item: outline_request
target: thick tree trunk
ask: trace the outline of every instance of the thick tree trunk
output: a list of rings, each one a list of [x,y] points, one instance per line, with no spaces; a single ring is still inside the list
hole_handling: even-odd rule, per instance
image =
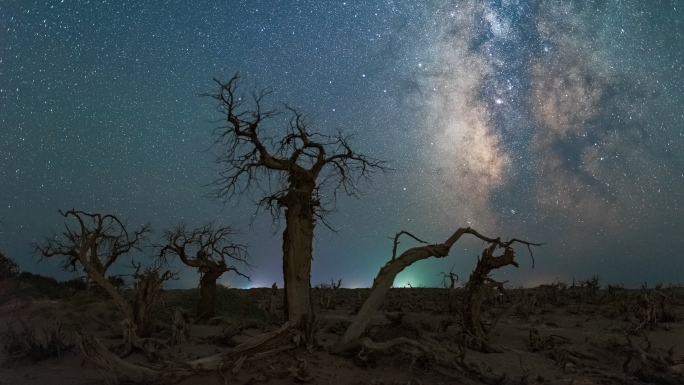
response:
[[[284,309],[286,320],[295,328],[302,332],[305,336],[309,336],[313,322],[313,310],[311,298],[311,286],[310,281],[314,228],[313,209],[307,205],[311,195],[307,195],[307,202],[293,202],[285,209],[286,227],[283,234],[283,252],[284,298]]]
[[[98,258],[94,257],[89,259],[88,261],[92,271],[96,272],[100,276],[106,280],[105,274],[105,270],[102,264]],[[97,289],[97,285],[93,289],[93,280],[90,275],[86,270],[86,294],[101,294],[101,292],[98,293]],[[108,290],[102,288],[106,291]],[[100,284],[96,282],[96,284]]]
[[[208,319],[215,316],[217,281],[222,272],[218,273],[214,271],[207,271],[202,276],[200,280],[199,294],[197,310],[197,316],[203,319]]]

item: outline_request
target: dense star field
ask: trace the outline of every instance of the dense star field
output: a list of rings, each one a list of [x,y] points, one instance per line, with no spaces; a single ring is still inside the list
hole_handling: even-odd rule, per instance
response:
[[[378,270],[391,257],[392,236],[403,229],[431,243],[443,242],[456,228],[470,225],[487,236],[515,237],[546,244],[535,252],[535,268],[526,249],[518,249],[519,268],[499,272],[496,278],[527,286],[599,275],[604,283],[684,283],[684,6],[675,1],[602,0],[549,2],[516,0],[408,1],[270,1],[41,1],[10,0],[0,3],[0,251],[16,260],[22,269],[68,278],[54,263],[37,264],[28,244],[60,231],[63,221],[57,208],[116,214],[133,228],[151,221],[155,241],[163,229],[183,221],[192,226],[210,221],[237,226],[243,233],[234,240],[251,245],[252,282],[226,274],[220,281],[235,287],[282,285],[280,227],[272,225],[268,213],[252,218],[255,208],[248,196],[223,205],[206,197],[215,174],[210,133],[219,117],[214,99],[198,96],[217,89],[212,77],[226,80],[239,70],[244,91],[270,86],[274,91],[265,102],[271,107],[293,106],[306,115],[312,131],[332,133],[338,130],[355,135],[351,145],[360,153],[388,161],[394,172],[377,174],[361,199],[342,198],[329,221],[339,232],[335,234],[319,224],[315,239],[312,284],[341,278],[345,287],[369,286]],[[448,259],[419,262],[398,277],[394,285],[440,285],[439,273],[453,268],[465,280],[482,246],[473,240],[457,243]],[[287,115],[268,121],[269,133],[285,129]],[[193,272],[186,271],[176,285],[187,287],[198,284]],[[127,257],[114,272],[126,272]]]

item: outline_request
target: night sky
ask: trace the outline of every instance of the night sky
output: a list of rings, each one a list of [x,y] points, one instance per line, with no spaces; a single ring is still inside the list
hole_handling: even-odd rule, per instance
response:
[[[493,278],[527,286],[599,276],[603,284],[684,283],[684,5],[675,0],[477,1],[174,1],[43,1],[11,0],[0,3],[0,251],[18,261],[21,269],[68,279],[74,275],[59,271],[56,263],[39,263],[28,245],[60,230],[64,222],[57,209],[117,214],[132,229],[150,221],[155,231],[150,239],[157,242],[163,229],[183,221],[192,227],[210,221],[239,227],[243,234],[233,240],[250,245],[252,282],[226,275],[219,281],[234,287],[270,286],[275,280],[282,287],[281,226],[272,226],[269,214],[252,217],[255,208],[247,198],[224,205],[205,197],[216,174],[208,148],[218,115],[215,100],[198,95],[217,90],[211,78],[227,79],[240,71],[245,91],[269,86],[275,91],[265,103],[272,107],[293,106],[305,114],[313,131],[350,133],[357,152],[388,161],[394,172],[376,175],[360,199],[344,198],[329,219],[337,234],[318,225],[314,247],[312,284],[341,278],[344,287],[370,286],[379,269],[391,256],[392,236],[403,229],[430,243],[441,243],[459,227],[471,226],[488,236],[515,237],[546,244],[535,251],[535,268],[525,247],[517,249],[520,268],[507,267]],[[464,281],[484,246],[471,238],[457,243],[448,259],[420,261],[398,277],[394,286],[439,286],[441,272],[453,269]],[[173,286],[196,287],[197,275],[188,269]],[[265,128],[276,134],[284,129],[285,120],[275,119]],[[111,273],[130,273],[128,256]],[[401,247],[417,246],[406,238]]]

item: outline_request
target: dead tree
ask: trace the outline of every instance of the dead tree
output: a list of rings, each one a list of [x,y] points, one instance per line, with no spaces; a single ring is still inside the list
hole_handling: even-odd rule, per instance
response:
[[[456,294],[455,285],[459,278],[457,274],[452,272],[455,265],[453,265],[448,274],[442,271],[439,275],[443,275],[442,284],[447,292],[446,298],[447,302],[448,312],[450,313],[454,311],[456,307],[455,305],[456,299]],[[450,284],[447,284],[447,277],[449,280]]]
[[[455,283],[458,282],[459,278],[457,274],[453,272],[453,268],[456,266],[452,266],[452,267],[449,272],[449,273],[442,272],[438,275],[443,275],[442,284],[446,290],[447,289],[454,290],[455,288]],[[447,279],[448,277],[450,283],[448,285],[447,283]]]
[[[490,246],[483,251],[474,270],[471,274],[468,281],[465,286],[465,295],[464,304],[461,310],[462,314],[462,322],[464,331],[472,341],[471,346],[479,350],[488,352],[493,350],[488,344],[491,331],[495,328],[496,322],[492,323],[489,327],[486,327],[480,317],[482,305],[487,296],[494,288],[498,288],[501,293],[505,295],[506,293],[501,282],[494,281],[490,276],[491,271],[505,266],[512,265],[518,268],[518,264],[514,259],[514,251],[510,244],[503,243],[491,243]],[[499,256],[492,255],[498,248],[503,248],[503,254]]]
[[[135,249],[140,250],[141,243],[151,230],[149,224],[144,225],[138,230],[129,235],[125,225],[114,215],[110,214],[104,215],[97,213],[92,214],[72,209],[66,212],[58,211],[63,217],[76,219],[78,227],[72,228],[65,224],[65,229],[61,238],[57,236],[49,237],[41,244],[32,244],[35,253],[43,259],[58,257],[62,259],[61,265],[65,270],[74,271],[80,266],[84,269],[89,279],[93,278],[89,270],[104,278],[108,269],[114,264],[119,257]]]
[[[453,244],[465,234],[471,234],[488,243],[494,248],[499,247],[513,252],[512,246],[517,242],[528,246],[539,246],[541,245],[517,239],[504,242],[497,238],[489,238],[468,227],[459,229],[443,243],[410,248],[397,257],[393,255],[391,260],[381,269],[375,279],[369,296],[345,332],[338,346],[335,350],[339,352],[355,347],[361,342],[360,337],[368,325],[372,316],[382,304],[397,275],[407,267],[418,261],[432,257],[443,258],[447,256]],[[397,237],[406,232],[401,232],[397,234]],[[368,341],[363,343],[368,346]]]
[[[386,169],[383,162],[353,151],[349,143],[350,137],[339,133],[332,135],[310,132],[302,113],[285,105],[285,110],[292,115],[281,135],[268,135],[264,126],[268,121],[280,115],[282,111],[264,108],[264,98],[270,94],[270,90],[254,91],[249,99],[239,91],[240,76],[236,74],[226,82],[214,79],[218,86],[218,92],[208,95],[218,101],[218,108],[225,124],[214,130],[213,148],[218,152],[215,162],[219,167],[218,175],[210,186],[214,188],[210,196],[225,203],[235,197],[254,192],[262,195],[258,200],[258,208],[270,211],[274,221],[279,222],[281,211],[285,213],[285,227],[283,236],[284,314],[290,324],[308,336],[313,322],[313,314],[310,277],[314,228],[318,220],[327,225],[324,218],[334,206],[338,195],[359,196],[359,182],[367,182],[374,171]]]
[[[241,263],[248,267],[250,266],[247,260],[248,256],[246,246],[232,242],[230,237],[239,233],[229,226],[216,227],[212,224],[207,224],[189,231],[183,223],[165,231],[162,238],[164,243],[156,246],[160,249],[159,259],[168,262],[166,258],[178,256],[185,265],[198,269],[200,274],[199,295],[197,310],[198,318],[207,319],[215,316],[217,281],[225,272],[233,272],[237,275],[250,279],[229,262],[230,260]]]
[[[329,284],[325,283],[318,284],[314,289],[318,299],[321,310],[330,310],[335,308],[335,300],[338,295],[342,280],[340,278],[336,285],[332,277]]]
[[[72,217],[77,220],[79,227],[75,230],[65,224],[64,240],[57,237],[47,238],[43,244],[32,244],[33,249],[43,258],[51,258],[56,256],[64,258],[63,266],[75,270],[79,264],[90,279],[102,288],[116,303],[123,316],[122,324],[124,339],[122,356],[129,355],[134,347],[141,349],[150,356],[151,348],[140,337],[146,337],[150,329],[146,325],[147,317],[141,316],[151,304],[147,303],[129,303],[104,275],[108,267],[112,265],[117,258],[133,249],[138,249],[140,244],[149,231],[149,226],[145,225],[139,230],[129,235],[123,223],[114,215],[89,214],[82,211],[70,210],[65,213],[59,212],[65,217]],[[143,294],[137,302],[156,297]],[[170,273],[166,272],[162,277],[162,281],[170,277]],[[150,286],[142,282],[143,287]],[[137,282],[135,288],[140,288]]]
[[[453,345],[445,348],[443,344],[454,345],[448,341],[439,342],[429,337],[417,341],[404,337],[400,337],[384,342],[375,342],[367,338],[360,338],[367,326],[373,314],[383,302],[397,274],[415,262],[432,257],[441,258],[448,256],[451,246],[465,234],[471,234],[486,242],[507,249],[511,249],[514,243],[521,243],[529,246],[537,244],[515,239],[506,242],[486,237],[469,228],[460,228],[444,243],[412,248],[404,252],[398,257],[394,254],[392,258],[380,271],[374,282],[372,291],[338,345],[332,349],[332,353],[339,353],[358,347],[370,350],[388,350],[400,345],[407,345],[418,349],[438,361],[438,365],[448,369],[447,374],[454,370],[461,374],[486,379],[488,383],[498,383],[504,378],[483,371],[465,361],[464,354],[455,355]],[[291,349],[305,342],[300,331],[294,329],[286,321],[280,328],[249,339],[240,345],[222,353],[192,361],[176,362],[165,362],[153,368],[128,363],[113,355],[93,337],[80,332],[77,339],[82,352],[97,365],[114,374],[117,378],[139,383],[146,383],[150,381],[175,382],[190,375],[220,370],[232,363],[234,374],[245,360],[261,360],[267,355]]]

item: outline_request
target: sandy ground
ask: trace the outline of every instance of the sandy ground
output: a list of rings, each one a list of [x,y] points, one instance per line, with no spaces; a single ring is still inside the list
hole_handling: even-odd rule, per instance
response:
[[[684,378],[678,372],[684,371],[684,326],[682,319],[684,293],[679,289],[660,290],[670,298],[665,312],[650,308],[647,301],[640,304],[640,290],[621,290],[618,294],[599,291],[590,296],[566,291],[551,298],[539,289],[518,292],[521,305],[509,309],[510,303],[497,306],[486,304],[482,313],[486,323],[492,323],[502,311],[507,311],[493,329],[490,342],[498,353],[483,353],[468,349],[465,359],[485,372],[501,376],[501,383],[589,384],[600,383],[684,383]],[[436,369],[434,362],[414,348],[404,346],[385,351],[355,350],[346,354],[334,355],[327,352],[338,340],[366,292],[357,290],[339,290],[332,299],[330,309],[324,310],[317,306],[316,346],[301,347],[254,361],[247,360],[234,375],[231,367],[202,376],[189,377],[177,383],[186,385],[233,384],[290,384],[306,382],[317,384],[424,384],[483,383],[481,377],[460,375],[457,381]],[[43,333],[60,325],[64,327],[62,337],[67,344],[73,343],[72,330],[86,330],[114,350],[121,340],[115,306],[106,300],[80,302],[73,299],[58,301],[13,299],[0,304],[0,343],[6,346],[0,350],[0,385],[27,384],[122,384],[105,371],[98,368],[75,348],[60,352],[59,356],[40,361],[12,358],[6,350],[9,330],[22,333],[21,319],[39,340],[46,338]],[[401,336],[418,340],[423,334],[441,342],[457,335],[460,330],[457,312],[448,312],[446,289],[393,289],[384,308],[376,314],[367,335],[377,342]],[[161,351],[163,359],[170,361],[184,361],[216,354],[230,348],[216,339],[228,325],[195,324],[190,327],[190,340]],[[252,320],[253,325],[234,337],[228,344],[240,343],[251,337],[276,328],[278,321]],[[669,372],[667,381],[647,377],[652,368],[636,351],[658,358]],[[262,289],[242,297],[257,301],[268,292]],[[133,354],[125,360],[136,363],[147,362],[142,354]],[[165,337],[163,325],[158,325],[159,337]],[[394,318],[401,313],[403,317],[398,324]],[[246,320],[226,319],[233,324]],[[649,321],[647,314],[655,315]]]

